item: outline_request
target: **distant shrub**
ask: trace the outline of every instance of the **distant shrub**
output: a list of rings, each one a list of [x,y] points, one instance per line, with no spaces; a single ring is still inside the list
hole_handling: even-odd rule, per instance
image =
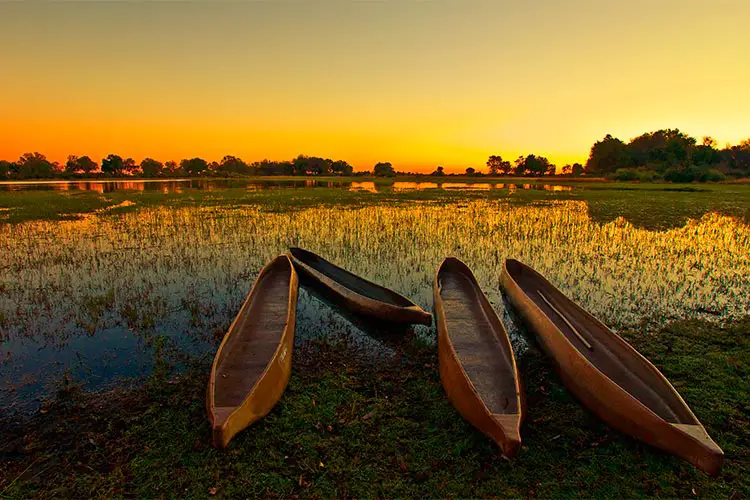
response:
[[[645,169],[638,169],[639,181],[644,182],[653,182],[661,178],[658,173],[654,171]]]
[[[639,180],[638,176],[638,172],[634,169],[630,168],[621,168],[617,169],[611,177],[613,180],[622,181],[634,181]]]
[[[721,172],[715,169],[706,169],[699,173],[696,180],[699,182],[718,182],[722,181],[727,180],[727,176]]]
[[[619,181],[628,181],[651,182],[659,178],[656,172],[642,168],[622,168],[616,170],[615,173],[610,176],[611,179]]]
[[[696,180],[698,173],[697,168],[690,166],[688,167],[671,167],[664,173],[664,180],[675,183],[690,183]]]

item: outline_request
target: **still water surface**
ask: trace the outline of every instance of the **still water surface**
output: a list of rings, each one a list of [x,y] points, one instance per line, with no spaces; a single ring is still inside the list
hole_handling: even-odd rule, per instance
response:
[[[391,184],[379,184],[372,181],[321,181],[313,179],[285,180],[207,179],[150,179],[152,180],[80,181],[22,181],[0,182],[0,191],[92,191],[102,193],[109,193],[117,191],[144,191],[170,193],[181,193],[188,190],[217,191],[229,188],[245,188],[251,191],[271,189],[308,188],[344,188],[352,191],[391,192],[432,189],[455,190],[473,190],[488,191],[494,189],[524,190],[571,191],[573,187],[564,185],[525,183],[508,183],[436,182],[408,182],[398,181]]]

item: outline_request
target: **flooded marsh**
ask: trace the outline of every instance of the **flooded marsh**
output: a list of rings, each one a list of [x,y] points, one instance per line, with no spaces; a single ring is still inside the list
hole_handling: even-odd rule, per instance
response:
[[[294,210],[270,210],[261,203],[139,206],[137,198],[79,215],[74,220],[38,220],[0,225],[0,255],[4,255],[0,285],[0,388],[0,402],[15,410],[34,406],[51,392],[64,374],[94,390],[151,372],[156,356],[168,351],[176,359],[209,359],[264,264],[291,246],[307,248],[361,276],[391,288],[431,311],[433,276],[444,256],[453,255],[467,262],[509,329],[514,342],[523,350],[523,340],[503,304],[497,280],[505,258],[516,258],[535,268],[591,312],[616,328],[645,324],[644,333],[675,319],[703,318],[715,321],[734,320],[750,314],[750,230],[744,219],[710,211],[682,225],[660,230],[637,226],[621,216],[608,221],[593,219],[588,201],[548,198],[519,202],[510,197],[458,199],[451,197],[390,203],[302,206]],[[298,309],[297,342],[347,335],[378,355],[390,355],[388,347],[370,337],[320,300],[302,289]],[[416,327],[418,336],[434,342],[433,328]]]

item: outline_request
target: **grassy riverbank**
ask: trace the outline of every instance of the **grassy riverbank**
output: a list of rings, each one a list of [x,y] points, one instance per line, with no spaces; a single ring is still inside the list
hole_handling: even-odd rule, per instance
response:
[[[634,224],[655,228],[662,228],[683,224],[686,218],[699,218],[705,213],[713,211],[750,220],[750,184],[709,184],[703,185],[641,184],[617,182],[570,181],[515,179],[496,179],[493,185],[507,183],[505,188],[479,189],[393,189],[393,180],[376,180],[375,191],[351,190],[344,187],[286,188],[249,191],[245,186],[206,190],[185,188],[180,192],[121,190],[105,193],[82,191],[25,190],[0,192],[0,222],[18,223],[33,220],[62,220],[76,218],[88,213],[113,214],[135,211],[145,207],[163,206],[174,208],[189,206],[203,207],[256,205],[267,211],[286,211],[318,206],[344,205],[349,206],[365,206],[380,203],[402,203],[416,201],[447,203],[483,199],[504,199],[521,204],[559,200],[579,200],[588,202],[592,219],[606,222],[622,216]],[[438,178],[422,178],[423,182],[466,182],[473,185],[487,183],[487,179],[471,178],[444,179]],[[540,187],[539,189],[508,188],[509,181]],[[363,182],[362,178],[330,178],[330,182]],[[571,189],[559,191],[540,189],[550,183]],[[273,182],[286,179],[264,178]],[[299,181],[305,178],[288,178]]]
[[[264,420],[236,437],[226,452],[211,449],[204,405],[207,366],[196,367],[174,379],[159,369],[144,388],[93,395],[81,394],[69,386],[59,401],[25,422],[3,421],[3,441],[0,445],[0,497],[171,497],[320,496],[353,497],[438,496],[609,497],[656,496],[743,498],[750,495],[750,455],[747,396],[750,391],[750,317],[723,327],[697,321],[673,323],[651,336],[634,330],[621,333],[667,375],[726,453],[725,467],[719,478],[708,478],[686,463],[611,430],[586,411],[563,389],[548,360],[534,346],[518,358],[528,398],[528,417],[522,429],[523,449],[513,462],[501,458],[497,448],[465,422],[446,400],[438,377],[436,349],[409,335],[393,342],[399,355],[392,359],[375,359],[344,343],[311,342],[296,351],[290,384],[280,403]]]

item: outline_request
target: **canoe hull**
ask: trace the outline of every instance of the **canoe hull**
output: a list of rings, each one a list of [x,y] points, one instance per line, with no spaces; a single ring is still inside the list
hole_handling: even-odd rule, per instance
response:
[[[288,256],[304,281],[322,288],[336,300],[354,312],[389,323],[422,324],[428,326],[432,324],[432,315],[415,305],[404,307],[391,304],[364,296],[350,289],[327,276],[296,257],[290,252]],[[361,279],[363,283],[370,284],[367,280]]]
[[[268,414],[281,398],[290,378],[296,319],[296,309],[298,294],[298,277],[290,261],[288,266],[290,272],[286,322],[277,347],[265,369],[240,406],[229,410],[216,407],[214,403],[214,390],[217,373],[217,364],[223,349],[233,331],[245,308],[249,306],[254,297],[253,293],[264,274],[279,259],[288,259],[287,256],[280,256],[265,267],[260,273],[240,312],[230,327],[216,355],[212,369],[207,394],[207,409],[212,428],[212,445],[218,448],[226,448],[230,440],[239,432]]]
[[[509,273],[506,264],[501,279],[501,285],[526,327],[534,332],[539,344],[552,361],[553,366],[568,390],[578,398],[583,405],[614,428],[674,455],[680,456],[710,475],[717,475],[723,462],[723,452],[709,437],[700,424],[687,426],[667,422],[609,378],[583,356],[541,309],[527,295]],[[633,356],[643,357],[612,331],[612,341],[627,345]],[[676,397],[683,401],[673,388]],[[663,377],[657,369],[651,365],[656,372]]]
[[[449,401],[468,422],[499,445],[504,455],[511,458],[517,455],[521,445],[520,428],[525,412],[525,402],[509,340],[500,320],[495,314],[496,325],[502,330],[497,335],[504,335],[504,339],[498,339],[499,342],[506,341],[510,350],[513,367],[515,373],[519,413],[503,414],[492,413],[476,390],[461,362],[449,336],[445,309],[440,293],[439,270],[435,278],[433,294],[435,320],[438,334],[438,358],[441,381]],[[479,290],[479,299],[487,300]],[[488,300],[484,307],[491,308]]]

